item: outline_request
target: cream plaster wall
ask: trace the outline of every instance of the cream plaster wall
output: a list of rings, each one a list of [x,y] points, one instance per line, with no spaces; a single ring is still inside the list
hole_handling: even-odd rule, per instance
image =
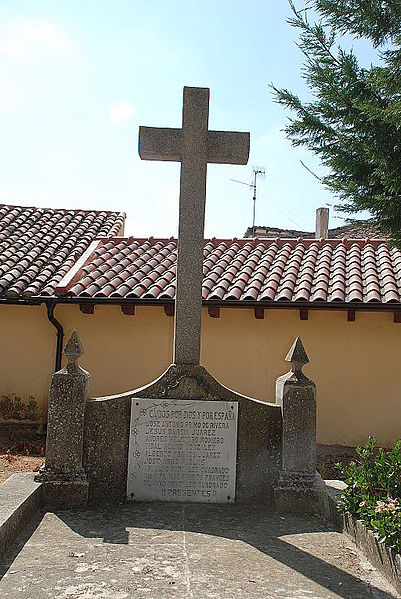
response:
[[[389,446],[401,437],[401,324],[393,323],[393,313],[357,312],[355,322],[348,322],[346,311],[309,311],[309,321],[300,321],[298,310],[265,310],[265,320],[256,320],[251,310],[221,310],[220,319],[204,318],[204,342],[203,363],[220,381],[244,393],[262,400],[273,401],[275,378],[289,369],[283,359],[297,334],[301,337],[310,360],[304,371],[317,385],[318,442],[328,444],[354,445],[365,442],[369,435],[375,434],[383,446]]]
[[[252,309],[221,309],[219,318],[210,318],[205,309],[203,318],[202,363],[222,383],[238,391],[265,401],[274,401],[274,385],[276,377],[289,370],[284,358],[295,337],[301,335],[311,363],[304,370],[316,383],[318,392],[318,441],[322,443],[352,445],[365,442],[369,434],[376,434],[381,445],[388,446],[401,436],[401,384],[400,351],[401,325],[393,323],[392,313],[357,312],[355,322],[347,322],[347,312],[309,311],[309,321],[300,321],[298,310],[265,310],[265,320],[256,320]],[[58,305],[54,314],[63,325],[67,339],[75,326],[87,351],[80,364],[92,374],[91,391],[93,396],[115,394],[146,384],[162,373],[172,361],[173,318],[166,316],[162,307],[137,307],[135,316],[124,315],[119,306],[96,306],[94,315],[82,314],[77,305]],[[3,349],[0,364],[0,394],[14,392],[24,397],[35,394],[45,411],[48,386],[53,369],[56,340],[55,330],[47,320],[45,307],[0,306],[0,331]]]
[[[63,325],[66,340],[74,328],[76,328],[85,350],[85,355],[80,361],[81,366],[91,373],[91,395],[96,396],[120,393],[143,385],[155,379],[168,367],[172,359],[173,318],[166,316],[162,307],[136,307],[135,316],[124,315],[119,306],[96,306],[94,315],[83,314],[76,305],[59,305],[55,310],[55,316]]]
[[[54,329],[47,320],[45,306],[24,306],[0,305],[0,395],[17,394],[25,404],[30,394],[34,396],[38,405],[40,418],[44,417],[47,402],[48,390],[55,361],[56,334]]]

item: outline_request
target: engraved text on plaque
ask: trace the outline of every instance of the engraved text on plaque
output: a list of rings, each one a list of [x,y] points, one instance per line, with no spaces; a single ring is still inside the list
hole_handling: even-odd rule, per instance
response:
[[[147,500],[209,502],[222,503],[235,501],[237,438],[238,402],[164,399],[133,399],[132,403],[127,485],[127,498],[133,500]]]

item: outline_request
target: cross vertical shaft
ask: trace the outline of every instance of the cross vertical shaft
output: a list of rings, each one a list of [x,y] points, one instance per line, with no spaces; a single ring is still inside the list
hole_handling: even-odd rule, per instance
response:
[[[177,281],[175,311],[174,364],[200,364],[201,324],[203,265],[204,226],[206,191],[208,119],[209,103],[209,88],[184,88],[182,124],[182,144],[179,211],[180,215],[179,224],[177,266]]]
[[[139,127],[139,154],[142,159],[176,161],[181,162],[179,211],[179,223],[174,341],[174,363],[196,365],[200,363],[204,231],[207,163],[234,164],[246,164],[248,160],[250,140],[249,132],[208,131],[209,89],[184,87],[183,100],[182,129],[169,128]]]

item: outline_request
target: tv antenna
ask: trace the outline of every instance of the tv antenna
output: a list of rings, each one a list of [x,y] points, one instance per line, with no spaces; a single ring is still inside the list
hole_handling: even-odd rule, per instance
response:
[[[264,167],[253,167],[253,183],[247,183],[239,180],[231,179],[231,181],[239,183],[247,186],[253,189],[253,205],[252,226],[252,237],[255,237],[255,226],[256,208],[257,186],[257,176],[265,177],[265,171]]]

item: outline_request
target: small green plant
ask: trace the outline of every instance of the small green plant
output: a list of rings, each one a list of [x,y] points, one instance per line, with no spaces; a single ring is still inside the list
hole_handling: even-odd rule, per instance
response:
[[[401,440],[397,442],[391,450],[376,449],[376,437],[370,437],[369,441],[365,447],[356,447],[358,458],[347,465],[336,464],[347,486],[341,496],[339,510],[343,513],[350,513],[374,531],[379,543],[384,543],[396,552],[401,553]]]

